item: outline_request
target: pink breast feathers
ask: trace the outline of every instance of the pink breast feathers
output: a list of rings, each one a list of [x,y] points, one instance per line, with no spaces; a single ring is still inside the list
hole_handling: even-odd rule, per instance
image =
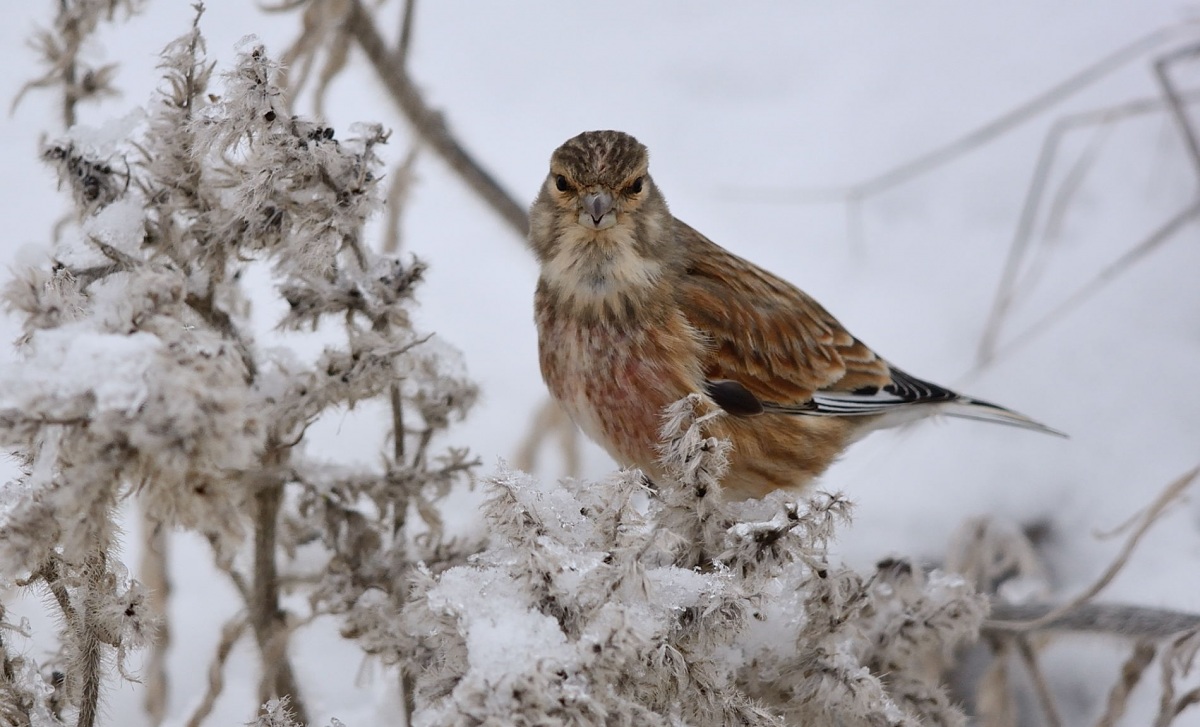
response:
[[[558,322],[544,328],[541,343],[541,359],[543,374],[551,391],[579,427],[622,465],[654,470],[663,407],[684,396],[691,390],[681,372],[663,364],[663,332],[648,330],[623,331],[610,326],[580,327]]]

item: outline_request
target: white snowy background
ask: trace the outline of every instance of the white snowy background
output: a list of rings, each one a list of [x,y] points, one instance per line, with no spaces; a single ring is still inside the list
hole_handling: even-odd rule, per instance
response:
[[[634,134],[652,149],[652,171],[676,214],[719,243],[800,285],[883,355],[915,374],[1009,406],[1071,434],[1069,441],[969,422],[927,423],[903,432],[877,434],[855,447],[822,479],[824,488],[845,490],[858,504],[854,525],[841,533],[835,556],[864,569],[890,553],[937,561],[954,529],[967,517],[983,514],[1050,525],[1049,555],[1061,596],[1085,586],[1107,565],[1120,543],[1093,535],[1123,522],[1200,458],[1200,236],[1192,225],[1041,336],[979,374],[968,374],[1042,140],[1057,116],[1157,94],[1150,52],[1024,126],[943,168],[863,203],[860,235],[851,235],[844,204],[802,204],[805,190],[854,184],[968,132],[1141,35],[1188,19],[1191,6],[1174,0],[845,3],[750,2],[576,3],[431,0],[419,5],[411,61],[413,75],[465,145],[522,201],[533,198],[552,148],[583,129],[618,128]],[[531,311],[536,265],[520,241],[430,153],[423,153],[403,227],[405,248],[430,262],[418,323],[459,348],[485,395],[453,437],[483,456],[486,471],[513,455],[543,398]],[[1043,276],[1014,312],[1004,336],[1021,331],[1186,204],[1198,187],[1176,129],[1163,113],[1111,128],[1068,214]],[[65,201],[36,157],[39,135],[60,125],[54,94],[32,92],[1,124],[0,255],[8,266],[45,248]],[[198,539],[174,540],[170,723],[182,723],[200,697],[217,632],[236,604]],[[336,716],[352,726],[393,723],[398,707],[379,700],[395,683],[320,623],[295,640],[295,659],[315,720]],[[1194,498],[1162,520],[1103,598],[1200,612],[1200,509]],[[91,59],[120,62],[120,98],[80,109],[83,123],[98,124],[145,103],[157,82],[156,53],[190,24],[191,6],[178,0],[155,0],[143,15],[103,31]],[[1063,640],[1046,655],[1051,678],[1075,724],[1089,723],[1123,656],[1110,644]],[[226,64],[241,36],[255,33],[279,56],[297,33],[296,15],[263,15],[241,0],[212,0],[202,23],[212,57]],[[342,133],[355,120],[379,120],[397,130],[387,154],[401,160],[411,134],[359,55],[326,101],[331,123]],[[24,41],[54,10],[46,3],[9,3],[0,26],[0,99],[7,103],[39,69]],[[323,454],[373,462],[382,445],[381,413],[369,409],[323,420],[315,434]],[[244,643],[235,653],[226,691],[209,724],[241,724],[254,710],[254,651]],[[143,720],[137,688],[113,680],[105,704],[108,724],[137,725]],[[1157,706],[1157,679],[1137,691],[1126,725],[1142,724]],[[600,475],[613,467],[602,451],[588,448],[585,475]],[[38,598],[27,598],[15,609],[49,631]],[[1082,131],[1064,147],[1067,162],[1081,154],[1094,132]],[[463,501],[456,527],[472,527],[471,506]],[[0,336],[15,339],[16,321],[2,318]],[[130,524],[128,562],[136,563],[136,529]],[[1200,26],[1162,50],[1200,39]],[[1179,72],[1180,80],[1200,80],[1200,65]],[[540,474],[553,479],[558,460],[549,457]],[[256,311],[265,330],[278,311]],[[1198,713],[1176,724],[1200,724]]]

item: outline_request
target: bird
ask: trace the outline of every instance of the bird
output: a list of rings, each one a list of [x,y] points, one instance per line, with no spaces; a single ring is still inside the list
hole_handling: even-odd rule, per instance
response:
[[[729,499],[760,498],[778,489],[803,492],[849,445],[870,431],[940,414],[999,423],[1054,434],[1061,433],[1012,410],[925,381],[900,370],[846,330],[823,306],[791,283],[730,252],[672,215],[663,194],[649,173],[648,148],[624,131],[586,131],[564,142],[551,154],[549,171],[530,210],[529,243],[541,268],[533,300],[541,372],[549,391],[577,426],[624,467],[638,467],[653,483],[665,476],[659,446],[665,407],[695,393],[708,411],[720,413],[709,420],[707,435],[728,439],[733,447],[721,487]]]

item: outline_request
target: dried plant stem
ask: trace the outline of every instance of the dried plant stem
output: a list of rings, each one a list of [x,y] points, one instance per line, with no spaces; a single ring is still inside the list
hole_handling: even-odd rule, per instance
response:
[[[1120,677],[1109,692],[1105,711],[1097,722],[1095,727],[1113,727],[1124,714],[1129,696],[1138,683],[1146,669],[1153,660],[1157,650],[1155,645],[1149,641],[1139,641],[1122,667]]]
[[[401,23],[401,27],[397,47],[396,58],[402,64],[406,64],[411,43],[412,30],[414,25],[415,15],[416,0],[405,0]]]
[[[1029,249],[1034,227],[1039,214],[1050,172],[1061,144],[1067,132],[1088,124],[1108,124],[1118,119],[1162,111],[1167,103],[1161,98],[1139,100],[1114,107],[1081,113],[1062,118],[1055,122],[1045,138],[1006,260],[994,302],[986,323],[977,354],[977,366],[986,366],[995,358],[1000,329],[1018,293],[1018,288],[1028,287],[1028,283],[1018,283],[1019,273]],[[1187,103],[1200,102],[1200,94],[1191,93],[1186,96]],[[1056,205],[1050,216],[1052,220],[1061,214],[1061,205]]]
[[[977,715],[982,726],[989,727],[1017,727],[1017,708],[1014,695],[1011,688],[1008,667],[1012,645],[1012,639],[1002,638],[988,638],[987,642],[993,656],[980,680],[975,696]]]
[[[1169,240],[1195,218],[1200,215],[1200,198],[1191,203],[1135,246],[1105,267],[1090,280],[1049,312],[1008,341],[1003,347],[987,352],[981,350],[981,356],[988,355],[966,374],[965,378],[969,378],[981,371],[1001,356],[1015,351],[1026,345],[1100,291],[1109,283]],[[989,322],[989,329],[994,326]]]
[[[1159,710],[1153,727],[1168,727],[1178,715],[1192,705],[1200,701],[1200,687],[1191,689],[1178,699],[1175,698],[1177,676],[1186,676],[1195,661],[1197,651],[1200,647],[1200,628],[1179,635],[1163,649],[1159,659],[1161,672],[1160,680],[1161,688]]]
[[[279,582],[276,561],[277,521],[283,493],[282,483],[264,486],[255,496],[254,579],[249,607],[249,618],[261,653],[262,667],[259,694],[260,703],[285,696],[290,697],[294,714],[300,723],[307,724],[309,719],[287,651],[288,630],[279,606]],[[279,455],[267,454],[277,459]]]
[[[990,122],[955,140],[906,163],[851,187],[855,197],[862,198],[876,194],[940,167],[965,153],[1001,135],[1102,78],[1118,68],[1179,34],[1179,25],[1156,30],[1122,47],[1095,63]]]
[[[43,580],[62,612],[64,621],[67,623],[68,627],[72,627],[77,618],[75,609],[71,603],[69,594],[61,581],[60,564],[58,557],[54,556],[47,560],[42,566],[38,572],[33,574],[28,582],[18,582],[18,585],[28,585],[35,581],[39,578]]]
[[[96,616],[87,603],[89,592],[103,588],[105,571],[103,552],[96,552],[84,566],[83,601],[79,609],[72,606],[70,594],[62,581],[61,563],[56,556],[47,560],[29,580],[19,584],[27,585],[39,579],[44,582],[61,610],[68,640],[73,641],[73,653],[70,665],[66,671],[67,693],[78,706],[77,727],[93,727],[97,718],[102,674],[102,648],[104,643],[95,620]]]
[[[1200,474],[1200,466],[1197,466],[1172,482],[1159,494],[1142,516],[1115,559],[1094,583],[1075,597],[1033,621],[1006,624],[1008,631],[1026,632],[1043,627],[1065,616],[1089,601],[1108,585],[1124,566],[1143,536],[1165,511]],[[985,623],[985,628],[994,627],[990,620]]]
[[[171,643],[170,621],[167,617],[168,601],[171,591],[167,560],[168,541],[165,527],[150,518],[143,507],[141,511],[141,523],[143,539],[143,552],[140,570],[141,580],[147,591],[149,608],[162,618],[143,668],[146,691],[143,703],[152,725],[160,725],[165,717],[169,691],[169,680],[166,664],[166,655]]]
[[[385,220],[382,249],[385,254],[393,254],[401,247],[401,219],[412,185],[418,153],[418,146],[413,145],[402,162],[394,168],[385,206]]]
[[[992,606],[991,619],[983,627],[984,633],[998,635],[1020,631],[1024,633],[1062,632],[1089,633],[1141,639],[1163,639],[1189,629],[1200,628],[1200,614],[1129,605],[1084,603],[1057,617],[1046,619],[1060,607],[1049,604],[1015,604],[997,603]]]
[[[543,443],[553,435],[557,435],[564,460],[564,475],[571,477],[578,477],[581,470],[581,455],[579,441],[579,433],[563,409],[554,400],[547,398],[535,414],[530,424],[529,430],[514,459],[515,466],[522,471],[533,471],[536,466],[538,453]]]
[[[95,611],[87,605],[91,592],[100,592],[104,589],[105,557],[103,552],[96,552],[85,567],[86,591],[83,607],[79,609],[75,636],[78,653],[72,666],[75,673],[67,675],[78,685],[79,697],[77,727],[94,727],[98,714],[103,671],[103,642]]]
[[[1184,24],[1160,28],[1131,42],[998,117],[954,140],[874,176],[847,186],[768,194],[763,190],[755,190],[755,199],[771,198],[775,201],[794,203],[835,202],[857,203],[891,189],[937,169],[1015,128],[1151,50],[1187,32],[1194,32],[1194,25]]]
[[[209,295],[203,297],[193,294],[188,295],[186,301],[189,307],[203,318],[210,325],[219,332],[234,345],[246,369],[248,379],[252,381],[257,374],[257,363],[244,336],[229,314],[217,306],[210,291]]]
[[[399,384],[392,384],[389,391],[393,431],[393,460],[399,466],[404,464],[405,456],[405,434],[403,408],[401,388]]]
[[[61,12],[68,19],[61,26],[61,32],[65,47],[75,49],[76,53],[72,53],[71,58],[63,67],[62,83],[63,87],[62,112],[64,127],[68,129],[74,126],[76,122],[76,108],[78,101],[77,78],[77,69],[75,61],[75,56],[82,42],[82,37],[77,19],[71,17],[64,4],[60,3]]]
[[[977,354],[978,365],[985,366],[995,358],[1000,328],[1018,293],[1018,278],[1030,245],[1045,196],[1046,186],[1061,144],[1067,133],[1086,125],[1106,125],[1123,118],[1170,110],[1178,123],[1193,160],[1200,173],[1200,159],[1196,151],[1196,140],[1182,106],[1200,100],[1200,94],[1179,92],[1170,81],[1164,65],[1177,55],[1173,54],[1156,62],[1156,69],[1166,98],[1141,99],[1117,106],[1075,114],[1058,119],[1047,132],[1008,253],[995,299],[987,321]],[[1056,219],[1056,213],[1052,210],[1051,221]],[[1195,48],[1188,48],[1188,53],[1195,53]],[[1061,205],[1056,203],[1055,208],[1061,210]],[[1064,190],[1070,188],[1064,182]]]
[[[6,615],[4,606],[0,602],[0,694],[11,694],[15,692],[15,683],[16,671],[14,661],[10,656],[5,643],[4,634],[5,630],[17,630],[4,621]],[[0,724],[25,725],[31,722],[28,707],[13,700],[0,701]]]
[[[1200,701],[1200,687],[1191,689],[1172,704],[1165,711],[1161,712],[1155,723],[1155,727],[1167,727],[1181,713],[1188,708]]]
[[[202,701],[188,720],[187,727],[199,727],[211,712],[224,687],[224,667],[234,646],[246,629],[247,623],[245,616],[238,616],[225,624],[213,660],[210,664],[208,672],[208,686]]]
[[[407,668],[402,667],[400,677],[401,682],[400,686],[404,703],[405,717],[404,723],[405,727],[410,727],[412,724],[412,719],[416,708],[415,701],[415,685],[413,677]]]
[[[1044,242],[1048,243],[1058,239],[1061,235],[1066,214],[1082,187],[1088,173],[1099,157],[1105,142],[1114,128],[1115,124],[1101,124],[1094,132],[1086,146],[1072,165],[1068,168],[1050,202],[1042,235]],[[1026,277],[1032,279],[1033,271]],[[1049,246],[1044,244],[1043,251]],[[1027,281],[1026,286],[1032,285]]]
[[[525,207],[503,188],[491,173],[484,169],[450,132],[443,116],[428,105],[408,74],[403,56],[398,50],[390,50],[375,25],[372,15],[358,0],[350,0],[350,7],[346,21],[346,29],[353,35],[378,75],[419,136],[522,238],[527,234],[529,223]]]
[[[1031,679],[1047,724],[1051,727],[1061,727],[1062,719],[1050,689],[1041,670],[1037,657],[1028,639],[1022,636],[1014,637],[1019,655]]]
[[[1200,45],[1191,45],[1165,55],[1155,62],[1155,71],[1167,99],[1170,110],[1179,128],[1195,170],[1200,178],[1200,143],[1183,107],[1184,99],[1170,78],[1168,67],[1181,60],[1196,58],[1200,53]]]

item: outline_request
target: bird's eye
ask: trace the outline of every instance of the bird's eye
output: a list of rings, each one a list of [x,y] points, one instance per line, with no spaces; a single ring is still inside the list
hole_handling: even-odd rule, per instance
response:
[[[643,187],[643,177],[638,177],[627,187],[627,191],[632,194],[638,194],[642,191]]]
[[[564,192],[569,191],[570,187],[569,183],[563,175],[557,175],[555,181],[555,185],[558,190]]]

